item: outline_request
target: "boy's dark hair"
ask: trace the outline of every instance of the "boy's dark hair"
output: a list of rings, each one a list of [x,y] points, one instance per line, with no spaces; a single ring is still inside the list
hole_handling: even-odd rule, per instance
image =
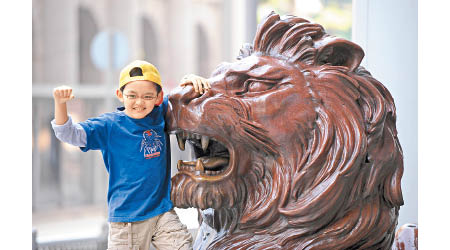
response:
[[[130,77],[139,76],[143,76],[142,69],[139,67],[133,67],[135,68],[131,69],[129,73]],[[158,94],[162,91],[161,86],[157,84],[152,82],[156,87],[157,93]],[[124,89],[126,85],[126,84],[120,88],[120,90],[122,93]]]

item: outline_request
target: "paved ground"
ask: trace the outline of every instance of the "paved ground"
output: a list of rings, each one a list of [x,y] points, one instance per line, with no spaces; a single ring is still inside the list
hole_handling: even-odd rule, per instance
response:
[[[107,222],[107,213],[103,207],[77,207],[63,210],[49,210],[44,212],[34,213],[33,212],[32,225],[37,231],[37,242],[46,242],[50,241],[74,239],[96,237],[100,235],[102,228]],[[195,232],[198,227],[197,212],[195,209],[181,209],[175,208],[175,209],[181,220],[188,228],[191,232]]]

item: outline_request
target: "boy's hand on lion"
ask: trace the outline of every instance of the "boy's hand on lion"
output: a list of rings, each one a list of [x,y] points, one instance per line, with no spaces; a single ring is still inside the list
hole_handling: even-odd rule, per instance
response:
[[[72,93],[72,88],[68,86],[61,86],[53,89],[53,96],[56,103],[63,104],[70,100],[71,100],[75,97],[74,96]]]
[[[191,84],[193,85],[195,92],[199,92],[201,94],[205,93],[205,91],[211,88],[211,86],[209,82],[205,78],[192,74],[188,74],[183,77],[180,82],[180,86],[185,86]]]

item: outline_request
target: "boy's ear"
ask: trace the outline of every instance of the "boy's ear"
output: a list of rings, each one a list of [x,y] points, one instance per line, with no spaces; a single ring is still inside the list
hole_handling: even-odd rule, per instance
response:
[[[121,90],[120,92],[120,89],[116,89],[116,95],[120,102],[124,102],[123,94]]]
[[[164,93],[163,95],[163,91],[162,89],[158,95],[158,98],[155,104],[157,106],[161,105],[163,101]]]

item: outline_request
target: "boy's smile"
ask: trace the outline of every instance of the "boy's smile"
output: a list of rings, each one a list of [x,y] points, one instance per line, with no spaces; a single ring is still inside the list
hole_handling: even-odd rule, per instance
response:
[[[126,84],[122,92],[118,89],[116,92],[118,99],[124,104],[125,110],[124,109],[125,114],[132,118],[137,119],[141,119],[148,115],[153,109],[155,105],[159,101],[162,96],[161,92],[157,95],[157,89],[154,83],[144,80],[138,80]]]

